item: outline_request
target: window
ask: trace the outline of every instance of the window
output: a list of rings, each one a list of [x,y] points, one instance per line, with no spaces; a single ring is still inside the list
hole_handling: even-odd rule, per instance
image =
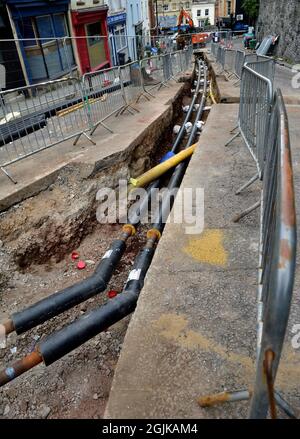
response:
[[[190,3],[188,2],[185,3],[185,8],[188,9],[190,8]]]
[[[96,23],[86,24],[86,35],[91,38],[88,38],[87,41],[88,50],[89,56],[91,70],[95,68],[107,61],[105,49],[105,43],[104,38],[100,38],[101,32],[101,22],[94,22]]]
[[[209,16],[209,9],[205,9],[205,16]]]
[[[94,22],[96,23],[88,24],[86,26],[86,32],[88,37],[90,37],[87,40],[88,46],[92,46],[98,43],[100,39],[101,38],[96,36],[101,35],[101,29],[100,22]]]
[[[23,42],[24,47],[29,47],[36,46],[37,42],[35,38],[36,36],[34,26],[32,19],[32,18],[29,17],[25,17],[21,19],[23,20],[19,20],[19,26],[21,37],[22,38],[27,39],[31,39]]]
[[[176,3],[173,3],[172,5],[172,9],[175,10],[177,9],[177,7]]]
[[[227,1],[227,15],[230,16],[231,12],[231,1]]]
[[[36,17],[36,23],[37,25],[40,38],[42,38],[41,42],[42,44],[46,44],[50,42],[50,38],[54,38],[55,36],[54,31],[53,22],[50,15],[46,15],[42,16]]]
[[[64,37],[68,35],[67,26],[65,16],[64,14],[54,14],[53,16],[53,20],[55,32],[55,36],[58,37]]]
[[[163,9],[164,11],[168,11],[169,9],[169,5],[167,4],[163,4]]]
[[[127,45],[125,33],[125,27],[121,27],[115,31],[115,40],[116,48],[117,52],[118,52],[125,48]]]
[[[201,15],[201,10],[197,10],[197,17],[200,17]]]

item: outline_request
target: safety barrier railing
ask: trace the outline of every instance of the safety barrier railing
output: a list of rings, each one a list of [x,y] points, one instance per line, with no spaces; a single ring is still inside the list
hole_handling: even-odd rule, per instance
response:
[[[212,41],[211,44],[211,52],[215,58],[217,57],[217,53],[219,45],[218,43]]]
[[[125,106],[121,109],[120,114],[124,112],[126,109],[130,112],[131,109],[138,112],[135,106],[140,100],[143,96],[146,100],[150,100],[149,96],[144,92],[143,87],[142,73],[139,62],[133,62],[120,67],[120,78],[123,85],[124,97],[125,102],[126,102]]]
[[[268,57],[252,53],[247,53],[242,50],[237,50],[229,48],[222,44],[212,43],[211,46],[211,52],[216,59],[216,62],[220,64],[223,71],[228,70],[232,74],[236,76],[238,80],[236,84],[238,84],[241,78],[243,66],[247,64],[251,64],[251,68],[255,69],[259,73],[270,79],[273,83],[275,72],[275,62],[273,58]],[[257,65],[254,63],[259,63]]]
[[[72,78],[65,78],[32,86],[28,86],[0,92],[0,146],[0,166],[2,171],[14,182],[13,178],[5,167],[38,152],[67,140],[74,138],[74,146],[82,135],[94,143],[87,134],[90,128],[89,117],[83,102],[82,88],[79,80]]]
[[[113,132],[107,121],[113,115],[118,116],[126,110],[131,114],[139,111],[135,106],[143,96],[147,101],[153,92],[167,85],[167,82],[189,67],[191,63],[193,51],[191,45],[183,50],[143,59],[139,62],[132,62],[125,65],[100,70],[93,72],[85,73],[80,80],[75,78],[66,78],[0,92],[0,169],[15,183],[14,179],[7,170],[7,166],[44,149],[48,148],[71,138],[75,138],[74,145],[82,134],[94,143],[87,133],[93,134],[98,127],[102,126],[109,131]]]
[[[126,106],[126,101],[124,91],[124,85],[121,80],[120,73],[120,67],[114,67],[98,71],[84,74],[82,78],[82,83],[85,107],[86,107],[91,125],[91,134],[94,133],[98,126],[102,126],[112,133],[113,131],[105,122],[109,117],[115,114],[118,115],[121,110]]]
[[[295,199],[291,153],[287,115],[281,91],[275,93],[271,114],[269,135],[266,141],[266,160],[262,193],[259,271],[257,320],[257,356],[255,380],[253,391],[245,390],[234,392],[227,392],[201,397],[199,403],[201,407],[207,407],[222,402],[230,402],[251,399],[249,417],[256,419],[267,418],[269,408],[272,419],[277,417],[276,408],[277,404],[289,417],[296,418],[294,410],[275,388],[276,376],[281,357],[290,311],[295,273],[297,236],[296,235],[296,220]]]
[[[236,52],[235,63],[234,72],[237,77],[240,81],[242,73],[242,70],[244,66],[247,62],[254,62],[258,59],[257,58],[255,54],[248,54],[241,50],[237,50]]]
[[[224,145],[227,146],[235,139],[241,135],[246,145],[256,164],[257,172],[247,183],[237,190],[236,194],[239,194],[257,180],[263,178],[264,167],[267,154],[266,148],[270,127],[270,120],[273,98],[273,84],[271,80],[258,73],[247,65],[243,67],[242,74],[240,92],[240,98],[238,122],[238,132]],[[236,218],[237,221],[247,214],[258,208],[260,203],[256,203],[254,206]]]
[[[259,177],[262,178],[264,169],[264,165],[266,157],[266,148],[270,127],[270,119],[273,96],[273,86],[271,80],[258,73],[246,65],[243,69],[242,75],[240,96],[239,117],[239,124],[240,132],[247,146],[257,165]]]
[[[246,65],[249,66],[249,67],[272,81],[272,83],[274,82],[275,72],[275,60],[271,58],[256,55],[255,60],[256,61],[249,61],[247,57],[246,60]]]
[[[176,79],[176,75],[177,75],[190,67],[193,54],[193,49],[191,44],[183,50],[156,56],[151,56],[140,61],[141,76],[143,85],[143,89],[146,94],[151,95],[165,86],[167,86],[167,82],[172,79]]]
[[[165,80],[167,69],[166,65],[167,61],[164,55],[158,56],[152,56],[144,59],[140,61],[140,67],[142,74],[143,91],[153,97],[153,92],[160,90],[164,86],[166,86],[166,78]]]

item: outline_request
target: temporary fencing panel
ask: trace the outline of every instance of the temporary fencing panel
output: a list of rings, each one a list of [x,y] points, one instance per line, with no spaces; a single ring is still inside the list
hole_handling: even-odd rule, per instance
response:
[[[84,74],[82,80],[83,87],[84,101],[90,120],[92,129],[91,134],[95,131],[98,126],[101,125],[111,132],[113,131],[104,122],[111,116],[121,111],[126,104],[123,85],[120,76],[120,66]]]
[[[270,130],[262,196],[261,248],[259,270],[258,325],[258,357],[256,378],[250,413],[250,418],[265,418],[270,405],[272,418],[277,416],[274,412],[275,402],[274,384],[279,363],[290,311],[295,271],[296,255],[296,217],[291,154],[287,116],[282,94],[279,89],[276,94],[270,124]]]
[[[265,150],[269,133],[269,124],[271,108],[273,97],[273,89],[272,82],[258,73],[246,66],[244,66],[242,74],[239,115],[239,125],[240,131],[249,150],[256,162],[260,178],[262,178],[266,154]]]
[[[36,85],[1,92],[0,107],[0,141],[3,146],[0,149],[0,165],[2,170],[12,179],[5,169],[6,166],[56,144],[75,137],[74,145],[81,135],[85,135],[89,128],[88,116],[82,100],[82,90],[80,82],[75,79],[66,78]]]
[[[126,105],[123,109],[128,109],[132,108],[136,110],[137,109],[133,106],[138,103],[142,96],[149,101],[149,97],[144,93],[142,81],[140,64],[137,62],[133,62],[120,67],[120,75],[121,79],[124,89],[124,93]]]

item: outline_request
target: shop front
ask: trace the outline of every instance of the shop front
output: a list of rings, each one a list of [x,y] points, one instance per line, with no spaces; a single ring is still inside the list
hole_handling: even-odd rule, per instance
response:
[[[81,73],[83,74],[87,72],[96,71],[111,65],[106,21],[108,8],[105,4],[104,6],[71,10],[71,16],[73,28],[73,32],[76,40],[76,45]]]
[[[75,67],[75,63],[71,41],[70,39],[66,38],[70,35],[67,11],[69,6],[69,0],[46,1],[12,0],[6,0],[12,28],[19,41],[19,51],[25,71],[24,75],[28,83],[32,84],[46,80],[59,78]]]
[[[123,65],[128,59],[128,41],[126,25],[126,13],[117,14],[111,15],[107,17],[107,23],[109,32],[110,40],[110,47],[112,59],[114,65]]]

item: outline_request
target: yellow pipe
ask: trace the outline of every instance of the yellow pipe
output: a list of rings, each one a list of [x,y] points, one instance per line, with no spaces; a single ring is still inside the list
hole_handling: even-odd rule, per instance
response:
[[[213,104],[217,104],[216,98],[214,96],[212,88],[212,80],[210,83],[210,95],[213,102]]]
[[[130,181],[129,190],[133,190],[134,188],[141,187],[145,186],[154,180],[158,178],[170,169],[176,166],[181,162],[192,155],[197,145],[195,144],[183,150],[164,162],[159,164],[135,179],[131,178]]]

